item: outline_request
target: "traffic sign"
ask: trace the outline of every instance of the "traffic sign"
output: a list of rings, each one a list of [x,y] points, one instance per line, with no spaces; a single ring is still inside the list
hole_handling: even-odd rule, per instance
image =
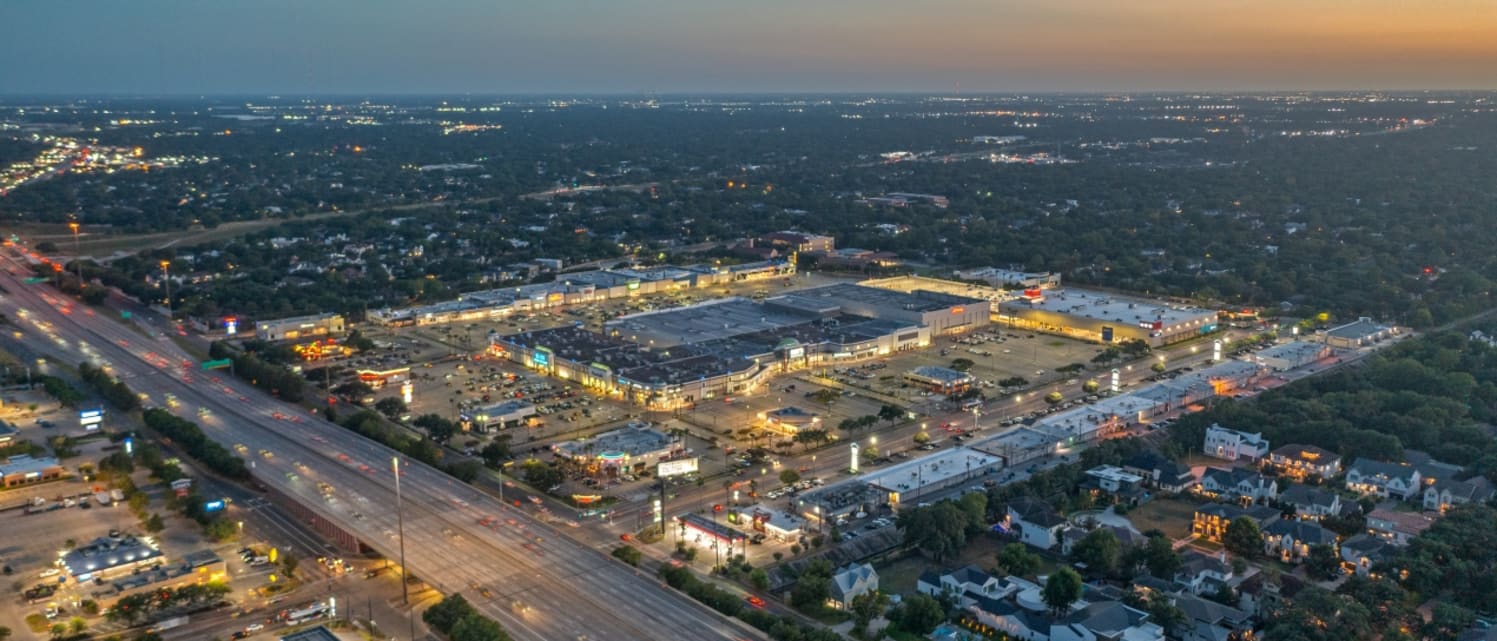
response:
[[[229,368],[233,365],[231,359],[217,359],[215,360],[206,360],[201,362],[201,369],[205,371],[215,369]]]

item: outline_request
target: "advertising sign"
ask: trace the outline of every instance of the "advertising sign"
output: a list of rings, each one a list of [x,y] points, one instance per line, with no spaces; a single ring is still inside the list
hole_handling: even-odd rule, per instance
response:
[[[81,410],[79,414],[80,425],[88,431],[94,431],[99,429],[103,421],[104,411],[100,409]]]
[[[699,458],[693,456],[692,458],[680,459],[660,462],[657,471],[657,475],[662,478],[698,472]]]

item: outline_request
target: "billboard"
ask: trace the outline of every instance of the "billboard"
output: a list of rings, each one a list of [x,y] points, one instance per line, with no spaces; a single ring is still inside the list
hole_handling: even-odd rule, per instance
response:
[[[699,458],[695,457],[660,462],[657,469],[657,476],[662,478],[698,472],[698,468]]]

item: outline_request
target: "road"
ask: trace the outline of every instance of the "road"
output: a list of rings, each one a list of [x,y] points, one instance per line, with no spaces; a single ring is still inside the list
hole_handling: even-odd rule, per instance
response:
[[[407,565],[412,573],[445,593],[461,592],[486,614],[501,622],[515,638],[540,641],[625,639],[690,641],[755,636],[739,624],[726,619],[530,516],[416,461],[402,461]],[[91,358],[159,405],[165,406],[168,393],[176,396],[176,414],[197,420],[208,437],[241,452],[261,482],[313,508],[388,558],[400,556],[391,450],[271,398],[238,381],[198,371],[197,363],[169,340],[161,328],[126,326],[53,294],[49,289],[20,282],[28,268],[5,256],[0,281],[6,292],[0,307],[27,335],[27,342],[68,363]],[[480,525],[481,518],[496,517],[491,527]],[[516,600],[530,609],[517,614]]]

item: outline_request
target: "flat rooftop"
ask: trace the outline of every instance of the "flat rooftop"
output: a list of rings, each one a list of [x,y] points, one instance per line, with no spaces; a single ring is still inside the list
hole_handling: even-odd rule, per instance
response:
[[[646,425],[637,423],[599,434],[593,437],[560,443],[553,446],[553,450],[571,457],[586,457],[619,458],[624,456],[635,457],[656,452],[670,448],[678,442],[676,438]]]
[[[1326,335],[1333,337],[1347,339],[1360,339],[1390,330],[1388,326],[1382,325],[1364,317],[1352,322],[1327,330]]]
[[[324,626],[319,626],[305,629],[280,637],[280,641],[342,641],[349,639],[358,638],[351,636],[340,636]]]
[[[995,455],[1004,456],[1036,450],[1053,450],[1055,441],[1051,435],[1034,430],[1027,427],[1023,427],[969,443],[968,447],[972,449]]]
[[[1322,343],[1315,343],[1300,341],[1295,341],[1270,347],[1257,353],[1256,356],[1261,359],[1275,358],[1296,361],[1315,357],[1326,346]]]
[[[994,303],[1012,299],[1016,295],[997,288],[955,281],[918,276],[898,276],[887,278],[864,281],[858,284],[866,287],[877,288],[906,293],[925,291],[969,298],[987,300]]]
[[[864,483],[891,492],[914,492],[924,487],[941,486],[950,481],[971,474],[975,480],[987,467],[1001,463],[1000,457],[964,447],[956,447],[904,462],[861,477]]]
[[[698,303],[686,306],[627,315],[608,321],[604,326],[611,331],[616,331],[624,338],[638,343],[664,346],[691,344],[723,339],[750,333],[777,329],[811,320],[807,315],[758,303],[739,297],[731,297]]]
[[[836,301],[843,301],[885,309],[911,311],[923,313],[942,310],[954,306],[964,305],[982,302],[987,299],[977,298],[922,289],[906,292],[847,283],[839,283],[831,285],[797,291],[795,295],[806,298],[821,298]]]
[[[60,465],[59,461],[52,457],[40,457],[34,458],[28,455],[17,454],[11,457],[4,462],[0,464],[0,475],[7,476],[18,474],[40,473]]]
[[[1213,321],[1218,312],[1202,308],[1172,304],[1154,300],[1075,288],[1048,289],[1041,299],[1018,299],[1006,304],[1105,322],[1113,322],[1135,326],[1139,323],[1160,321],[1168,329],[1209,316]]]
[[[647,347],[620,338],[597,333],[579,327],[565,326],[498,337],[494,340],[531,348],[544,347],[550,349],[557,357],[584,365],[596,363],[606,366],[621,379],[650,384],[679,384],[748,370],[756,366],[750,360],[706,353],[701,349],[685,345]]]

